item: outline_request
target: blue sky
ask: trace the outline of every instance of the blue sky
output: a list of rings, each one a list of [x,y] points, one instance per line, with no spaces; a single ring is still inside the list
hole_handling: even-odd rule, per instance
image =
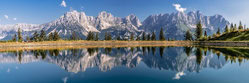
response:
[[[110,12],[115,16],[124,17],[130,14],[136,14],[142,22],[147,16],[154,14],[167,13],[178,12],[173,4],[178,4],[181,6],[180,9],[186,8],[185,13],[192,11],[200,10],[203,14],[208,15],[213,15],[218,14],[222,15],[227,19],[232,22],[236,22],[237,24],[240,20],[245,24],[249,25],[249,0],[64,0],[65,3],[63,7],[62,4],[63,0],[0,0],[0,24],[9,24],[22,23],[41,24],[49,22],[58,18],[66,12],[70,10],[71,8],[78,11],[84,11],[87,15],[92,16],[97,16],[99,12],[104,11]]]

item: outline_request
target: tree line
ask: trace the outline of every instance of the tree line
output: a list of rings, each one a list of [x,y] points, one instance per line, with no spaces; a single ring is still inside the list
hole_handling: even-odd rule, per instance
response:
[[[142,40],[144,41],[148,41],[152,40],[150,41],[155,41],[157,40],[156,33],[154,32],[150,33],[152,34],[148,33],[142,32],[142,36],[137,35],[137,36],[136,38],[134,33],[131,33],[128,40],[133,41],[138,41]],[[87,36],[86,40],[94,41],[98,41],[99,39],[99,33],[94,34],[96,33],[90,31]],[[105,32],[104,39],[105,40],[125,40],[123,39],[122,39],[120,35],[116,35],[118,36],[116,38],[112,38],[112,36],[110,32]],[[157,38],[161,41],[164,41],[165,40],[164,31],[162,27],[159,34],[159,38]]]
[[[52,32],[47,36],[46,37],[46,32],[43,30],[42,30],[39,32],[35,31],[31,37],[27,36],[26,35],[26,39],[23,39],[22,32],[20,28],[18,28],[17,34],[13,34],[15,35],[13,36],[11,41],[15,42],[19,41],[17,42],[23,42],[25,40],[27,42],[32,42],[47,41],[56,41],[60,39],[60,37],[58,33],[59,32],[54,31],[56,32]]]
[[[194,34],[192,35],[190,30],[187,31],[184,36],[186,38],[184,39],[190,41],[194,40],[199,41],[209,40],[209,39],[221,36],[222,34],[226,34],[231,32],[242,31],[248,30],[246,27],[246,25],[243,26],[241,20],[238,27],[236,26],[238,25],[231,23],[229,28],[227,24],[225,27],[224,32],[221,32],[220,28],[217,29],[217,32],[212,35],[207,36],[209,35],[207,35],[207,31],[203,31],[203,28],[201,22],[198,22],[196,25],[196,27],[195,34]],[[194,37],[192,36],[194,35]]]
[[[56,31],[49,33],[49,35],[47,36],[45,31],[43,30],[42,30],[39,32],[35,31],[32,35],[33,36],[26,36],[26,39],[23,39],[22,32],[20,28],[18,28],[17,34],[13,34],[15,35],[13,36],[11,41],[16,42],[24,42],[22,41],[28,42],[32,42],[49,41],[56,41],[61,39],[61,37],[60,37],[58,32]],[[137,40],[136,41],[144,40],[142,41],[156,41],[157,39],[156,34],[155,32],[149,33],[142,32],[141,36],[138,35],[136,38],[134,33],[132,33],[130,34],[129,39],[126,39],[127,40],[133,41]],[[85,40],[92,41],[98,41],[100,40],[99,35],[99,33],[95,33],[91,31],[90,31],[87,36]],[[104,39],[102,40],[125,40],[125,39],[121,38],[121,36],[119,35],[115,37],[117,38],[113,38],[112,34],[109,32],[105,32]],[[76,32],[72,32],[71,37],[67,40],[82,40],[77,34]],[[163,41],[165,40],[164,31],[162,27],[160,30],[160,31],[159,35],[158,40]]]

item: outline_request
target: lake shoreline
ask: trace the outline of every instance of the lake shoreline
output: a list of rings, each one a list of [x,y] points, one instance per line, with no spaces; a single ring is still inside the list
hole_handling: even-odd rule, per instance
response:
[[[39,49],[61,49],[80,48],[95,48],[99,47],[102,48],[109,47],[107,48],[126,47],[148,47],[155,46],[153,47],[163,46],[167,47],[168,46],[182,47],[189,46],[198,46],[207,47],[211,46],[230,47],[245,47],[249,46],[249,42],[243,41],[202,41],[90,41],[81,40],[77,41],[53,41],[35,42],[1,42],[0,45],[0,51],[19,50]]]
[[[221,46],[236,47],[248,47],[249,46],[249,42],[247,41],[199,41],[194,43],[200,46]]]

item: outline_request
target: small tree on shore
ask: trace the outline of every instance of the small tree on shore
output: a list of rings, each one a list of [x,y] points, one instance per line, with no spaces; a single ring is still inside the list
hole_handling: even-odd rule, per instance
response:
[[[207,31],[204,32],[204,36],[206,39],[207,35]]]
[[[87,36],[86,40],[94,40],[94,33],[90,31]]]
[[[197,22],[196,29],[196,38],[197,40],[201,38],[203,34],[203,31],[201,22],[199,22],[198,24]]]
[[[40,34],[39,41],[45,41],[46,39],[46,34],[44,30],[41,30]]]
[[[155,41],[156,40],[156,36],[155,32],[152,32],[151,40]]]
[[[229,29],[227,24],[225,28],[225,33],[229,33]]]
[[[19,27],[18,29],[18,42],[22,42],[23,41],[21,29]]]
[[[60,37],[57,31],[55,31],[53,35],[54,42],[55,41],[56,41],[60,39]]]
[[[144,31],[142,34],[142,40],[146,40],[146,35]]]
[[[105,36],[104,40],[108,40],[108,34],[109,33],[105,32]]]
[[[105,40],[112,40],[111,33],[107,32],[105,34]]]
[[[220,29],[219,27],[216,33],[219,37],[220,34]]]
[[[148,32],[147,37],[147,41],[151,40],[151,36]]]
[[[49,42],[50,41],[53,41],[53,33],[51,32],[48,37]]]
[[[159,35],[159,40],[164,41],[165,39],[163,28],[161,28]]]
[[[242,29],[243,31],[243,26],[241,20],[238,28],[240,32]]]
[[[190,30],[188,30],[185,35],[184,38],[185,36],[185,40],[191,41],[193,38],[192,37],[192,33],[191,35]],[[169,40],[169,39],[168,38],[168,40]]]
[[[95,37],[95,41],[98,41],[99,39],[99,33],[96,33]]]
[[[121,38],[119,34],[118,33],[117,40],[121,40]]]
[[[134,39],[134,33],[131,33],[130,37],[130,41],[133,41]]]
[[[230,28],[231,29],[229,31],[233,32],[235,30],[234,27],[233,23],[231,23]]]
[[[112,40],[112,36],[110,32],[109,31],[107,39],[110,40]]]
[[[236,24],[234,24],[234,29],[233,27],[234,30],[232,31],[237,31],[238,29]]]

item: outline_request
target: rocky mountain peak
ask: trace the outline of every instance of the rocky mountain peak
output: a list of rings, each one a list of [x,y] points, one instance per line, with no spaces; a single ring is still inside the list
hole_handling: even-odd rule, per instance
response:
[[[209,33],[207,34],[212,34],[217,31],[218,27],[220,27],[222,31],[226,25],[230,23],[220,15],[208,16],[203,15],[200,11],[192,11],[186,14],[181,12],[172,13],[170,14],[156,15],[152,15],[145,19],[141,28],[140,29],[144,30],[149,33],[149,32],[154,31],[160,31],[160,28],[164,28],[165,31],[166,29],[166,37],[178,39],[183,39],[184,32],[188,31],[186,30],[190,30],[194,31],[195,28],[197,23],[201,21],[204,29]]]
[[[0,39],[5,40],[11,39],[14,33],[16,33],[16,32],[18,28],[22,28],[25,36],[31,36],[33,32],[38,31],[38,32],[42,29],[46,31],[47,35],[48,34],[52,32],[57,31],[62,38],[67,38],[71,37],[72,33],[74,32],[83,39],[87,36],[88,32],[92,31],[100,33],[99,36],[104,35],[105,32],[111,32],[114,38],[116,34],[117,35],[118,35],[128,38],[130,33],[134,33],[135,35],[139,35],[143,30],[147,33],[151,33],[151,31],[156,31],[156,33],[161,30],[160,29],[160,28],[164,28],[166,37],[178,39],[182,39],[185,31],[191,29],[189,30],[194,30],[196,26],[195,26],[197,22],[201,21],[203,25],[203,26],[208,33],[209,34],[213,34],[211,33],[216,32],[217,28],[220,27],[222,31],[224,27],[229,23],[225,18],[220,15],[209,16],[205,16],[199,11],[192,11],[186,14],[182,12],[171,13],[152,15],[147,18],[141,23],[137,16],[133,14],[127,16],[123,18],[119,17],[115,17],[110,13],[105,12],[107,11],[101,11],[97,17],[92,16],[88,16],[83,12],[79,12],[75,10],[74,10],[67,12],[59,18],[51,22],[39,25],[20,24],[12,25],[0,25],[1,29],[0,34],[3,35]]]
[[[103,11],[99,13],[98,18],[112,18],[113,17],[111,13],[107,13],[106,11]]]
[[[140,27],[142,25],[140,21],[137,16],[136,16],[133,14],[130,15],[126,17],[126,21],[129,23],[131,23],[137,27]]]

